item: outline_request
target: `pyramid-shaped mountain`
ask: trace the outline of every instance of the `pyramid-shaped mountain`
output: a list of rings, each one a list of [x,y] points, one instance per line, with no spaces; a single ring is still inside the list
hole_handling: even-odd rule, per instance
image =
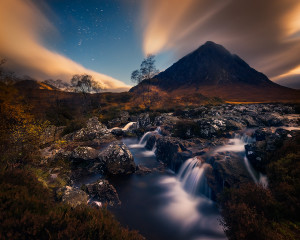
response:
[[[219,97],[227,101],[246,102],[272,102],[276,101],[287,102],[291,102],[300,101],[300,91],[281,86],[271,81],[263,74],[250,67],[246,62],[236,55],[232,54],[222,46],[210,41],[209,41],[194,51],[182,58],[167,69],[155,76],[152,80],[143,82],[129,91],[139,93],[144,90],[143,84],[149,84],[159,91],[163,91],[163,94],[167,94],[171,97],[178,96],[186,96],[191,94],[198,93],[208,97]]]
[[[159,81],[161,87],[165,89],[172,89],[180,87],[193,85],[197,86],[239,84],[244,83],[254,85],[274,84],[265,75],[252,68],[244,61],[236,55],[232,54],[222,46],[210,41],[209,41],[181,59],[166,70],[157,75],[156,77]]]

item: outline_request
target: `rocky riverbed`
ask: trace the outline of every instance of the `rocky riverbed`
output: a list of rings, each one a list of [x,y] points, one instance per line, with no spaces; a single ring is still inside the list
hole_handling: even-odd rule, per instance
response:
[[[100,207],[106,204],[110,206],[123,207],[118,194],[118,188],[116,179],[132,176],[142,176],[165,172],[169,169],[177,174],[187,160],[197,158],[196,166],[205,166],[205,180],[210,190],[210,197],[213,201],[224,187],[238,187],[240,183],[251,182],[262,183],[268,162],[272,153],[285,139],[295,137],[299,132],[299,116],[293,106],[280,104],[260,104],[238,105],[225,104],[216,106],[206,106],[167,113],[144,113],[132,116],[125,112],[121,113],[119,118],[111,120],[108,124],[109,128],[103,124],[95,117],[88,120],[86,127],[60,138],[53,136],[63,128],[50,127],[45,135],[49,141],[45,141],[46,147],[41,150],[45,164],[62,161],[67,164],[68,168],[49,168],[49,181],[54,182],[64,178],[66,185],[56,190],[58,198],[75,206],[79,204],[91,204],[96,207]],[[142,147],[144,156],[153,156],[157,164],[149,164],[137,161],[131,151]],[[122,139],[142,139],[131,144]],[[200,176],[196,181],[200,181]]]

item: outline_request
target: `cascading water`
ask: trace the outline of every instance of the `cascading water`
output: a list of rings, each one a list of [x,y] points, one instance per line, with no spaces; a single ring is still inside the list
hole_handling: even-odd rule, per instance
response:
[[[139,146],[140,145],[144,147],[146,145],[147,141],[151,135],[152,136],[155,132],[156,133],[160,134],[161,132],[161,128],[159,127],[157,127],[157,129],[153,131],[146,132],[142,137],[139,142]]]
[[[177,176],[174,172],[168,171],[160,171],[161,164],[155,158],[156,143],[150,152],[143,147],[151,135],[155,133],[161,133],[159,128],[152,132],[145,133],[139,142],[139,144],[131,139],[124,140],[134,157],[136,163],[155,170],[151,174],[139,176],[135,175],[130,178],[122,179],[120,183],[115,185],[123,184],[127,187],[117,189],[121,200],[122,198],[127,200],[122,202],[122,208],[115,210],[117,215],[128,225],[139,230],[151,239],[157,239],[192,240],[196,239],[203,240],[220,240],[227,239],[219,222],[220,216],[216,203],[209,199],[210,192],[205,175],[206,165],[198,158],[189,159],[182,165]],[[133,194],[136,197],[132,198]]]
[[[125,125],[122,129],[123,131],[127,131],[132,125],[136,124],[136,122],[129,122],[129,123]]]
[[[266,188],[268,184],[266,176],[259,172],[255,171],[248,159],[245,153],[245,145],[256,142],[255,141],[255,139],[245,134],[239,135],[241,134],[236,134],[234,138],[229,140],[228,144],[225,145],[218,148],[214,151],[215,153],[224,152],[235,152],[239,153],[239,152],[243,154],[243,160],[246,168],[249,174],[253,180],[256,184],[262,184]]]
[[[207,165],[206,164],[201,162],[198,158],[190,158],[182,165],[177,176],[177,177],[181,182],[183,186],[184,189],[193,196],[200,194],[205,196],[209,198],[211,198],[211,191],[207,183],[207,180],[205,176],[205,170]]]

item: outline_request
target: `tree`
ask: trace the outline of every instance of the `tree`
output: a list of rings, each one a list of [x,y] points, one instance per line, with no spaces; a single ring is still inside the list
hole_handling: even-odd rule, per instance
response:
[[[143,93],[143,100],[147,108],[149,108],[151,104],[152,100],[150,92],[150,80],[154,78],[153,77],[159,73],[159,69],[156,69],[155,62],[155,56],[150,54],[151,55],[147,55],[147,56],[142,62],[139,70],[134,70],[131,75],[131,80],[136,83],[141,85]]]
[[[140,66],[140,69],[138,70],[133,71],[131,75],[131,80],[134,82],[139,84],[140,83],[145,80],[149,80],[153,78],[159,71],[155,66],[155,56],[153,55],[148,55],[142,62]]]
[[[76,74],[78,75],[74,75],[71,80],[71,85],[75,91],[76,92],[84,93],[83,94],[86,98],[86,94],[89,93],[94,92],[99,93],[102,88],[101,84],[94,80],[92,76],[90,75],[84,74],[80,75]]]
[[[7,61],[7,59],[3,58],[1,59],[0,60],[0,81],[7,85],[15,83],[16,79],[15,73],[11,71],[6,71],[8,70],[3,69],[2,65],[4,65]]]

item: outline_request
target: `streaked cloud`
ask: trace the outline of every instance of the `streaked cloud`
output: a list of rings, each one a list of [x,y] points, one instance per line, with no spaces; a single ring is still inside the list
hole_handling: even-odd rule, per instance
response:
[[[141,21],[144,39],[143,44],[145,54],[152,53],[159,53],[170,50],[175,52],[178,59],[207,41],[210,40],[223,45],[232,52],[237,54],[243,58],[252,66],[258,70],[264,72],[269,77],[275,81],[280,79],[280,76],[292,75],[294,69],[297,69],[300,63],[300,0],[267,0],[263,1],[259,0],[187,0],[183,1],[177,0],[143,0],[143,12]],[[281,80],[280,84],[285,84]]]
[[[71,79],[72,75],[84,73],[92,75],[97,81],[101,82],[105,89],[115,91],[121,91],[128,90],[129,86],[118,80],[108,76],[88,69],[57,52],[48,49],[43,43],[44,39],[54,34],[58,34],[55,28],[36,5],[32,0],[0,0],[0,56],[8,59],[9,68],[15,71],[19,74],[26,74],[40,80],[50,78],[56,79],[59,78],[68,81]]]

